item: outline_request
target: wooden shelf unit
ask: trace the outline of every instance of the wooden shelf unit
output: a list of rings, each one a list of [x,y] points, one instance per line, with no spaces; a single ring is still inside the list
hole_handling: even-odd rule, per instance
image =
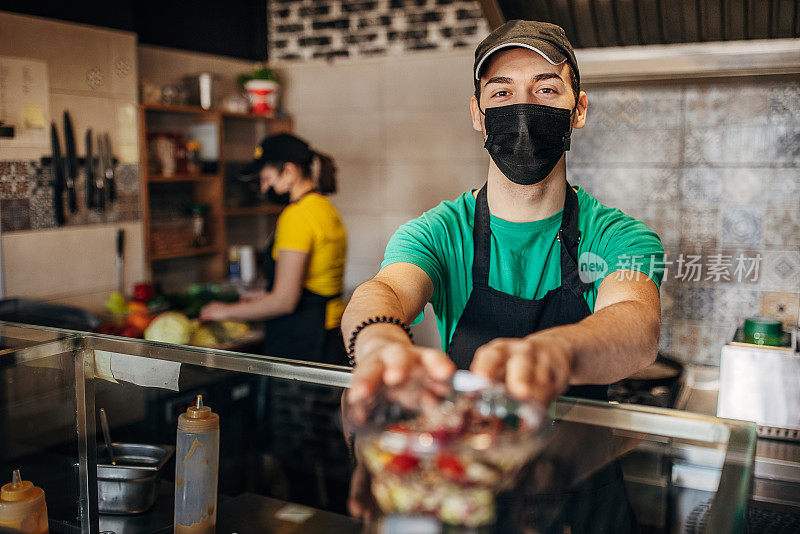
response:
[[[171,176],[155,175],[148,175],[145,177],[148,182],[155,183],[174,183],[185,182],[206,181],[216,179],[220,177],[220,174],[176,174]]]
[[[151,261],[158,261],[179,258],[199,256],[210,255],[220,252],[218,246],[206,246],[204,247],[200,247],[188,248],[167,253],[152,253],[150,257]]]
[[[225,207],[225,216],[243,216],[266,215],[279,215],[283,209],[283,206],[277,205],[258,205],[254,206],[232,207]]]
[[[157,104],[141,104],[139,108],[139,119],[142,202],[149,278],[153,280],[153,262],[165,262],[179,258],[197,261],[202,282],[220,282],[227,277],[227,217],[254,215],[276,216],[281,210],[280,206],[263,205],[238,208],[225,208],[225,163],[234,147],[226,146],[225,130],[233,131],[239,145],[239,161],[259,142],[260,138],[247,139],[248,147],[242,148],[241,129],[248,128],[268,135],[292,131],[292,119],[287,117],[274,118],[216,110],[206,110],[196,106]],[[155,252],[152,245],[150,201],[152,187],[161,184],[182,184],[192,188],[193,201],[210,206],[205,218],[206,232],[212,242],[205,247],[192,247],[166,252]],[[147,132],[161,130],[173,123],[178,130],[187,124],[214,124],[218,151],[217,172],[212,174],[178,174],[167,176],[149,174]],[[154,128],[153,122],[159,123]]]

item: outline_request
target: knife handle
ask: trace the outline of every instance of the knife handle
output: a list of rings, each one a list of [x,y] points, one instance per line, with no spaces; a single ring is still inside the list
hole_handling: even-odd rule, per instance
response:
[[[96,199],[97,195],[96,186],[93,178],[91,174],[87,172],[86,179],[86,200],[87,208],[95,208],[97,204]],[[87,165],[91,165],[91,163],[87,163]]]
[[[117,256],[122,258],[124,249],[124,241],[125,233],[124,229],[118,229],[117,234]]]
[[[116,201],[116,190],[115,181],[112,179],[106,178],[106,182],[105,182],[108,193],[109,201],[112,203]]]
[[[102,178],[98,184],[95,190],[97,195],[97,199],[96,206],[98,211],[103,212],[105,209],[106,200],[105,197],[105,189],[104,184]]]
[[[57,226],[62,226],[66,223],[66,219],[64,211],[64,190],[63,185],[56,180],[53,185],[53,200],[54,212]]]
[[[68,201],[69,209],[71,213],[77,213],[77,200],[75,188],[73,182],[73,185],[67,187]]]

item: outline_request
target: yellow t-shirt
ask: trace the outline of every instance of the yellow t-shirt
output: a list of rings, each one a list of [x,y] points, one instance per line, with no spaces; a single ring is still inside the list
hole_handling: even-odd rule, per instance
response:
[[[304,287],[308,290],[323,296],[332,296],[343,292],[343,278],[347,241],[346,230],[333,204],[323,195],[311,192],[284,209],[277,221],[272,257],[277,260],[279,250],[286,249],[310,253]],[[329,301],[326,308],[325,329],[331,329],[339,326],[344,309],[344,301],[341,297]]]

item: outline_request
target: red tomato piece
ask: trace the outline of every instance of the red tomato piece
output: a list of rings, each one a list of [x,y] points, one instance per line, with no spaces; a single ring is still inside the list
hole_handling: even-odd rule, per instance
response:
[[[400,475],[404,474],[416,468],[419,462],[417,458],[407,454],[398,454],[391,459],[386,466],[386,468],[389,472]]]
[[[461,462],[454,456],[446,454],[442,454],[437,459],[437,466],[441,473],[445,476],[452,479],[460,479],[464,474],[465,469]]]

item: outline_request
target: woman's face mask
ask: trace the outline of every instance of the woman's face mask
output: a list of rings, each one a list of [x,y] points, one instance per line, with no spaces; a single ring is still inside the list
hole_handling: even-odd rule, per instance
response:
[[[544,180],[555,166],[565,151],[569,150],[571,130],[571,110],[529,103],[521,103],[488,108],[485,112],[485,127],[487,136],[484,146],[497,166],[504,175],[513,182],[522,185],[532,185]]]

